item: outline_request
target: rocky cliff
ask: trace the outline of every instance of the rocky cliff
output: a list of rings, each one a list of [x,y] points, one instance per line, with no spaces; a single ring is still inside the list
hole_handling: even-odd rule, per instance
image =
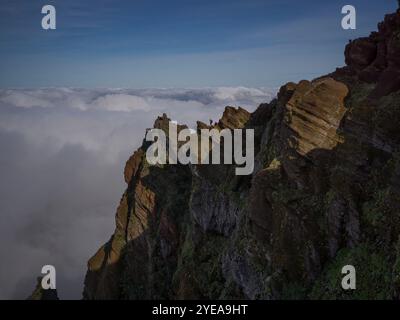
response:
[[[251,176],[235,176],[234,165],[176,165],[150,166],[145,160],[146,142],[128,160],[125,170],[126,189],[116,213],[116,229],[110,240],[89,260],[84,292],[85,299],[222,299],[226,298],[273,299],[325,299],[400,298],[400,16],[399,12],[387,16],[371,36],[350,42],[345,49],[346,66],[318,79],[285,84],[274,101],[262,105],[252,114],[240,108],[227,107],[220,121],[212,126],[218,129],[250,128],[255,130],[255,170]],[[357,273],[357,290],[344,291],[341,287],[341,267],[349,264],[355,266]],[[154,127],[168,131],[169,119],[164,115],[155,121]],[[210,127],[203,123],[198,123],[198,129]]]

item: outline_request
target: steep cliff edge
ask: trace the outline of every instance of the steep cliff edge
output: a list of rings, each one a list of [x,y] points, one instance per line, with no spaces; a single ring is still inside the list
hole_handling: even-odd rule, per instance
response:
[[[214,127],[218,129],[251,128],[255,130],[255,170],[251,176],[235,176],[234,165],[207,165],[191,166],[177,165],[149,166],[144,155],[149,145],[145,142],[128,161],[124,172],[127,185],[116,214],[116,227],[111,239],[89,260],[83,295],[87,299],[199,299],[246,298],[255,299],[340,298],[400,298],[400,11],[387,17],[369,37],[350,42],[345,49],[346,66],[329,75],[310,82],[289,83],[281,88],[276,99],[267,104],[263,104],[252,114],[240,108],[227,107],[221,119]],[[349,263],[357,269],[357,291],[343,291],[341,287],[341,268]],[[155,121],[154,127],[168,131],[169,119],[164,115]],[[198,129],[209,127],[199,121]]]

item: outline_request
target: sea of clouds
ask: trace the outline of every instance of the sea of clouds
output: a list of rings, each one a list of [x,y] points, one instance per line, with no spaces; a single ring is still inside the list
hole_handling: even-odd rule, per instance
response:
[[[27,298],[34,288],[42,266],[48,264],[55,265],[57,272],[57,285],[61,299],[81,298],[87,259],[113,234],[115,211],[125,186],[123,180],[123,169],[126,161],[143,140],[145,129],[152,126],[157,116],[166,113],[172,119],[193,127],[197,119],[207,123],[211,120],[218,120],[226,105],[241,106],[252,112],[260,103],[270,101],[275,95],[276,89],[235,87],[220,87],[216,88],[186,89],[85,89],[63,88],[23,89],[0,89],[0,253],[2,257],[0,264],[0,299]]]

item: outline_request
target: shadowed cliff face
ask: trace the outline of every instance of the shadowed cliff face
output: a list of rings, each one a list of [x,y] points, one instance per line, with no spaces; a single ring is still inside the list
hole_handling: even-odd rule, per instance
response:
[[[128,185],[116,214],[116,229],[110,240],[89,260],[84,292],[85,299],[197,299],[204,298],[297,299],[301,298],[324,299],[400,298],[400,153],[400,12],[385,17],[377,32],[348,44],[345,51],[346,66],[311,82],[289,83],[282,87],[277,98],[269,104],[262,104],[252,115],[240,108],[227,107],[220,121],[212,126],[218,129],[250,128],[255,130],[255,169],[252,177],[234,176],[234,165],[183,166],[179,165],[149,166],[145,160],[146,143],[127,161],[124,177]],[[357,269],[357,291],[341,290],[341,268],[349,263]],[[156,120],[154,127],[167,131],[169,120],[165,115]],[[205,123],[198,123],[198,129],[209,128]]]

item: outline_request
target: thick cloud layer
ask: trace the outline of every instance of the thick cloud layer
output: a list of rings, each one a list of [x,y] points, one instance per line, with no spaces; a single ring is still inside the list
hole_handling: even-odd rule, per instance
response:
[[[33,289],[42,266],[46,264],[55,265],[57,272],[57,285],[61,299],[80,298],[88,259],[102,243],[106,241],[113,231],[115,210],[125,186],[122,175],[125,162],[133,151],[141,144],[146,127],[151,127],[156,117],[164,112],[174,120],[193,126],[196,120],[208,121],[218,119],[226,105],[242,106],[252,111],[259,103],[269,101],[275,90],[240,88],[165,89],[128,90],[124,89],[77,89],[61,88],[0,90],[0,253],[2,257],[0,264],[0,299],[26,298]]]

